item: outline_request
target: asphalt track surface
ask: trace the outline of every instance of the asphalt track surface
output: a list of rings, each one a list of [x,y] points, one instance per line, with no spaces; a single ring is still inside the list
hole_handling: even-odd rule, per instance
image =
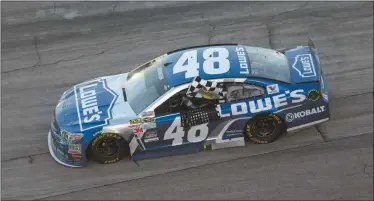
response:
[[[112,10],[79,16],[79,10],[52,21],[39,21],[32,18],[27,22],[10,15],[30,14],[45,17],[47,12],[40,12],[38,5],[18,12],[13,11],[2,2],[2,25],[2,55],[1,82],[2,88],[1,123],[2,199],[229,199],[373,199],[373,2],[204,2],[186,3],[169,6],[149,7],[143,10],[115,10],[126,7],[126,3],[110,4]],[[308,37],[312,38],[317,46],[327,77],[331,103],[331,120],[322,124],[287,136],[274,143],[266,145],[249,144],[245,147],[227,149],[134,162],[124,161],[111,165],[89,164],[87,168],[75,169],[63,167],[55,162],[48,153],[47,134],[54,106],[61,94],[73,84],[96,77],[125,72],[165,52],[182,47],[211,43],[235,42],[249,45],[278,48],[307,43]],[[45,9],[52,10],[50,4]]]

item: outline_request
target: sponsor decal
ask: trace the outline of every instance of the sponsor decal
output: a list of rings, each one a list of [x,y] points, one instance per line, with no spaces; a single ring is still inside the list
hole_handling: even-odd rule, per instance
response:
[[[62,136],[65,140],[66,141],[71,144],[79,142],[83,137],[85,135],[81,133],[69,133],[65,131],[62,131]]]
[[[227,134],[231,134],[236,133],[234,134],[239,133],[243,133],[243,130],[227,130],[226,132]]]
[[[321,106],[314,108],[305,110],[303,111],[292,113],[288,113],[286,116],[286,120],[287,122],[291,122],[298,119],[312,115],[321,113],[325,111],[325,106]]]
[[[81,144],[69,144],[68,149],[68,153],[71,154],[81,154],[82,150],[82,148]]]
[[[72,158],[81,158],[82,156],[78,154],[72,154],[72,156],[71,154]]]
[[[157,136],[157,132],[154,128],[154,130],[150,130],[145,133],[144,143],[145,141],[146,143],[149,142],[158,141],[159,139],[158,134]]]
[[[145,111],[147,112],[142,112],[141,115],[141,117],[155,117],[155,112],[153,111]]]
[[[272,84],[274,85],[269,85],[266,87],[267,91],[267,92],[269,95],[277,93],[279,93],[279,88],[278,84]]]
[[[315,67],[313,63],[312,56],[311,54],[304,54],[300,55],[295,56],[295,60],[292,66],[299,74],[302,78],[312,77],[316,76],[316,72]]]
[[[130,124],[133,124],[131,125],[142,123],[142,119],[140,118],[136,118],[138,119],[134,119],[130,120]]]
[[[244,48],[245,47],[240,46],[238,47],[236,47],[235,51],[237,55],[240,66],[240,74],[243,74],[248,75],[249,73],[249,69],[248,65],[246,52]]]
[[[155,118],[151,117],[145,117],[143,118],[139,118],[130,120],[130,125],[135,125],[143,123],[155,123]]]
[[[287,91],[284,93],[268,97],[255,100],[248,101],[244,101],[231,104],[224,104],[222,107],[224,107],[224,112],[220,105],[217,106],[217,110],[219,113],[220,117],[227,117],[239,115],[254,114],[261,112],[270,110],[274,108],[278,108],[286,106],[292,103],[298,103],[303,102],[307,97],[303,94],[305,90],[301,89],[290,91],[292,92]],[[287,95],[291,96],[291,100],[287,99]]]
[[[237,129],[233,130],[228,130],[226,131],[224,136],[223,139],[232,138],[237,136],[241,136],[243,135],[243,131],[242,129],[236,130]]]
[[[157,137],[153,138],[145,139],[144,142],[147,143],[157,141],[159,141],[159,139],[160,138]]]
[[[145,123],[155,123],[155,118],[149,117],[144,117],[146,118],[142,118],[142,122]]]
[[[308,99],[312,101],[316,101],[320,98],[320,94],[318,90],[312,89],[314,90],[310,90],[308,93]]]
[[[107,88],[105,79],[97,79],[82,83],[74,86],[75,93],[76,105],[80,127],[81,131],[87,130],[98,127],[103,126],[108,124],[108,121],[111,117],[111,110],[116,99],[117,95],[108,88]],[[107,107],[99,107],[101,106],[109,106]]]
[[[144,129],[140,126],[142,125],[136,125],[138,126],[133,126],[132,129],[133,129],[133,133],[136,135],[138,135],[142,133],[144,133]]]

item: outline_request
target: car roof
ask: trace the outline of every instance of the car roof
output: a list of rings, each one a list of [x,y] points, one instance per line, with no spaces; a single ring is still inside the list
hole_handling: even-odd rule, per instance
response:
[[[249,61],[248,55],[246,55],[245,46],[238,44],[211,44],[209,45],[187,47],[175,50],[169,52],[164,55],[164,65],[162,69],[168,80],[169,85],[172,87],[191,82],[196,75],[205,80],[213,79],[234,78],[250,78],[250,69],[249,62],[244,62],[244,60]],[[228,68],[217,70],[218,64],[220,61],[224,67],[229,61],[229,70]],[[205,65],[212,65],[205,61],[208,60],[214,61],[215,68],[209,67],[202,67]],[[242,62],[238,61],[238,56],[241,56]],[[196,62],[200,63],[198,66],[192,65]],[[186,64],[188,67],[181,67]],[[229,53],[227,58],[225,56]],[[213,57],[220,57],[218,58],[211,58]]]

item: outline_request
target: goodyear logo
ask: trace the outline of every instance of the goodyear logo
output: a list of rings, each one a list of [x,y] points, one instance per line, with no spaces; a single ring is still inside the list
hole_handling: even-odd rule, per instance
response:
[[[294,68],[302,78],[313,77],[317,76],[316,75],[316,72],[314,64],[312,59],[312,55],[310,54],[304,54],[300,55],[295,56],[295,60],[292,66],[292,68]]]
[[[108,124],[108,120],[111,119],[111,110],[116,99],[117,95],[106,86],[106,81],[102,79],[97,79],[82,83],[74,86],[77,112],[81,131],[83,131],[98,127],[104,126]]]

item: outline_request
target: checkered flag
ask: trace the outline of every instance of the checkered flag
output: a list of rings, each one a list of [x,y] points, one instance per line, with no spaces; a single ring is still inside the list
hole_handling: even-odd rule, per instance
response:
[[[226,94],[223,90],[223,86],[219,85],[219,83],[217,82],[210,81],[204,80],[197,76],[198,77],[195,77],[187,91],[186,95],[189,97],[196,98],[216,99],[222,99],[224,98]]]
[[[193,80],[186,93],[187,97],[183,97],[183,101],[186,105],[190,107],[194,108],[198,107],[191,102],[189,98],[201,98],[213,100],[221,100],[225,98],[227,92],[223,92],[223,86],[222,86],[217,82],[210,81],[204,80],[197,76]]]

